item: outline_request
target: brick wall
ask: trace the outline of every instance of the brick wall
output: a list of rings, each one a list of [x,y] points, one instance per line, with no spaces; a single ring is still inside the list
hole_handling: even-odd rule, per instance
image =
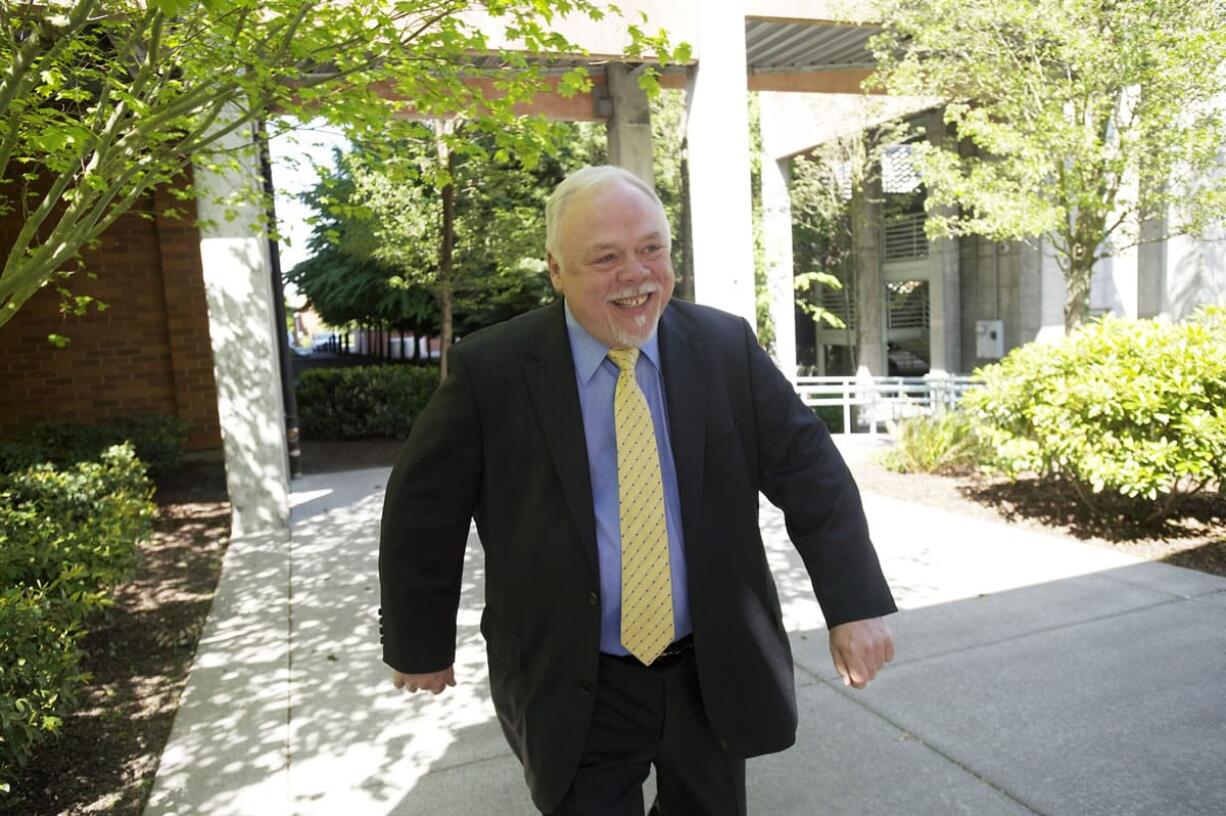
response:
[[[155,216],[165,207],[185,207],[161,190],[137,207],[152,218],[130,213],[120,218],[93,248],[82,253],[88,270],[96,274],[95,280],[76,273],[66,283],[75,295],[92,295],[109,306],[81,317],[61,315],[59,295],[48,286],[32,297],[0,331],[0,438],[19,437],[23,430],[40,421],[92,421],[151,413],[177,416],[189,423],[188,450],[218,448],[221,444],[205,296],[194,211],[183,221]],[[19,212],[0,219],[0,247],[8,248],[21,225]],[[71,343],[61,350],[46,340],[53,333],[70,337]]]

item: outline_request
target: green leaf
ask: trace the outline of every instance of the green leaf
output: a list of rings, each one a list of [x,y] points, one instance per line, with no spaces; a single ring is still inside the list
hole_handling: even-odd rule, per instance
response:
[[[191,7],[193,0],[148,0],[149,6],[161,12],[168,17],[174,17],[179,15]]]

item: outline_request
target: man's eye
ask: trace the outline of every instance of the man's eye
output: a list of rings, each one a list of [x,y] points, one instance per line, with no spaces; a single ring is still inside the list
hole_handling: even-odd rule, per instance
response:
[[[600,264],[605,264],[610,263],[616,259],[616,256],[612,254],[608,254],[597,257],[593,263]]]
[[[644,255],[653,256],[658,254],[663,250],[663,246],[659,244],[651,244],[644,247],[642,251]]]

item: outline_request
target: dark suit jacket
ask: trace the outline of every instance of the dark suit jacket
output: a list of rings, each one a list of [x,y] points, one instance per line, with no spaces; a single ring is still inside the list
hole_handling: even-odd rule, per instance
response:
[[[453,663],[463,554],[472,516],[485,551],[486,595],[480,629],[487,642],[492,697],[503,729],[521,761],[536,805],[547,812],[561,800],[574,776],[590,721],[597,679],[600,612],[594,515],[578,392],[561,302],[471,335],[450,350],[450,374],[419,417],[388,483],[381,534],[380,567],[384,660],[399,672],[420,673],[444,669]],[[868,535],[858,490],[825,429],[758,345],[746,321],[713,309],[673,300],[661,318],[659,336],[669,424],[679,486],[695,650],[702,696],[712,728],[733,755],[749,756],[781,750],[793,743],[797,721],[791,654],[758,526],[758,491],[784,510],[790,537],[801,554],[829,626],[895,611]]]

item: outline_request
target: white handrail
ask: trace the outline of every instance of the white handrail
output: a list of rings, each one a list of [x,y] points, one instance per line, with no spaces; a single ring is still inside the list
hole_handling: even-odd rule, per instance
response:
[[[858,424],[865,425],[870,433],[877,433],[877,425],[914,415],[935,415],[954,408],[963,393],[979,384],[972,377],[964,375],[948,375],[943,377],[869,377],[801,376],[796,378],[796,389],[803,402],[811,407],[840,406],[842,410],[844,434],[854,432],[851,410],[853,406],[860,409],[857,413]]]

